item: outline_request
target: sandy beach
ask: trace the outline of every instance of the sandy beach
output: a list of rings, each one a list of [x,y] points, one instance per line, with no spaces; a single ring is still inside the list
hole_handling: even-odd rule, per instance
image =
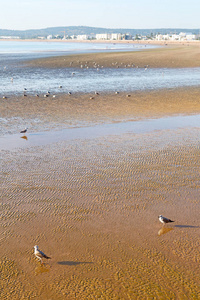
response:
[[[0,291],[1,299],[150,299],[200,299],[200,273],[199,268],[200,258],[199,235],[200,230],[199,217],[199,171],[200,167],[199,152],[199,125],[183,128],[155,130],[142,133],[127,132],[123,135],[115,134],[92,138],[80,138],[56,142],[50,141],[44,146],[39,145],[23,147],[12,145],[12,150],[2,150],[1,161],[2,165],[1,182],[0,230],[1,234],[0,257],[1,282]],[[6,99],[0,99],[1,125],[1,139],[5,144],[13,135],[18,136],[19,143],[29,143],[34,135],[39,137],[50,131],[54,133],[62,129],[70,130],[73,136],[73,129],[104,124],[118,124],[129,121],[136,122],[167,117],[200,115],[199,87],[184,88],[124,93],[77,94],[67,95],[61,93],[55,97],[11,96]],[[79,66],[81,61],[104,63],[107,67],[116,60],[123,64],[130,62],[143,66],[147,64],[152,67],[165,66],[195,67],[200,65],[199,46],[173,48],[159,49],[127,54],[122,53],[81,55],[80,61],[75,57],[65,57],[65,68],[72,59],[75,66]],[[33,64],[50,67],[57,67],[63,65],[62,57],[35,60]],[[34,244],[52,258],[42,265],[32,253]],[[176,222],[163,226],[157,219],[160,213]],[[25,127],[29,128],[25,138],[18,132]]]
[[[142,68],[146,67],[155,68],[177,68],[200,67],[200,48],[199,43],[189,43],[184,44],[180,43],[163,45],[162,43],[158,43],[161,47],[154,49],[147,49],[142,51],[106,53],[100,53],[80,54],[46,58],[38,59],[29,62],[30,66],[42,67],[55,68],[64,68],[71,67],[75,68],[86,67],[93,68],[95,65],[101,67],[108,68],[128,68],[137,67]]]

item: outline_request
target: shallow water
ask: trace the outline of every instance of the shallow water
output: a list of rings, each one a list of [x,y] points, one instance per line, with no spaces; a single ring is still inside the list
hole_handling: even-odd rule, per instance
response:
[[[138,134],[149,133],[155,131],[168,130],[192,127],[200,128],[200,115],[193,115],[191,116],[180,116],[146,120],[144,121],[124,122],[118,123],[106,124],[77,128],[65,129],[57,131],[51,131],[32,133],[28,133],[25,135],[21,134],[7,135],[0,137],[0,150],[9,150],[17,148],[23,148],[35,146],[42,146],[62,141],[81,139],[81,140],[90,139],[112,135],[117,136],[125,134]]]
[[[165,88],[172,88],[188,86],[194,86],[199,85],[200,73],[200,68],[176,69],[139,69],[135,68],[127,69],[85,69],[53,69],[31,68],[24,67],[19,69],[12,69],[0,72],[0,94],[22,94],[25,86],[28,94],[41,93],[45,93],[50,90],[52,93],[69,92],[81,92],[85,93],[97,91],[111,91],[115,90],[122,91],[149,90]],[[58,88],[62,84],[62,89]],[[13,78],[13,82],[11,82],[11,78]]]
[[[116,90],[121,91],[150,90],[151,89],[170,88],[199,85],[200,75],[200,68],[174,69],[168,69],[164,68],[154,69],[137,68],[133,67],[118,69],[107,68],[105,69],[100,66],[97,68],[82,69],[64,68],[51,69],[26,66],[21,62],[36,58],[52,56],[78,53],[126,51],[138,51],[144,48],[154,47],[147,45],[113,44],[79,43],[39,42],[4,42],[0,41],[0,95],[22,94],[24,89],[27,88],[27,93],[33,94],[38,93],[45,93],[50,90],[52,93],[69,92],[79,92],[110,91]],[[63,89],[59,89],[62,84]]]

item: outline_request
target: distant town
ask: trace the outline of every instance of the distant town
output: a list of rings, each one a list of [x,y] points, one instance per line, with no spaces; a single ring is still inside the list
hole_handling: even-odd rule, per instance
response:
[[[96,36],[91,36],[83,34],[84,35],[70,35],[72,36],[67,35],[61,36],[63,35],[54,35],[42,36],[38,36],[37,39],[46,40],[58,39],[65,40],[76,40],[80,41],[91,40],[110,40],[114,41],[127,40],[141,40],[145,41],[146,40],[167,41],[187,41],[198,40],[200,39],[200,35],[198,33],[198,35],[190,33],[181,32],[178,34],[159,34],[147,36],[137,35],[133,36],[129,34],[113,33],[108,33],[96,34]],[[20,39],[20,36],[0,36],[0,39]]]
[[[66,27],[55,27],[43,29],[34,29],[22,31],[18,30],[10,30],[0,29],[0,39],[30,39],[53,40],[75,40],[80,41],[93,40],[112,41],[131,40],[146,41],[144,40],[167,41],[185,41],[200,40],[200,30],[198,29],[175,28],[155,29],[113,29],[92,27],[82,26],[70,26]]]

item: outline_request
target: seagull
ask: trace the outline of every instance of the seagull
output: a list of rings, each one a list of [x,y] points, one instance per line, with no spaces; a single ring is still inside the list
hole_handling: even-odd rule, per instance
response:
[[[164,224],[170,223],[171,222],[175,222],[167,218],[162,216],[163,215],[159,215],[159,217],[158,217],[160,222]]]
[[[34,248],[34,252],[35,256],[41,261],[42,265],[43,263],[42,259],[44,258],[49,259],[52,257],[49,257],[46,255],[40,250],[39,249],[37,245],[35,245]]]
[[[28,128],[23,129],[25,130],[20,131],[20,133],[26,133],[28,129]]]

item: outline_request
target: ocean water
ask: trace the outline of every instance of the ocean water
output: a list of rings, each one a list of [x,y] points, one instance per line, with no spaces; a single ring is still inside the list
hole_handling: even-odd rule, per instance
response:
[[[106,69],[102,68],[96,69],[92,68],[86,69],[75,69],[71,68],[52,69],[32,67],[26,66],[23,62],[27,60],[42,57],[46,57],[54,55],[65,55],[75,53],[104,52],[107,51],[138,51],[142,49],[153,47],[149,45],[122,44],[112,43],[114,44],[81,43],[45,42],[24,42],[0,41],[0,95],[22,94],[25,87],[28,93],[32,94],[39,93],[45,93],[50,90],[52,93],[69,92],[67,91],[84,93],[97,91],[101,92],[117,90],[121,91],[150,90],[154,89],[171,88],[186,86],[195,86],[200,84],[200,68],[174,69],[129,68],[119,69]],[[63,88],[59,89],[60,84]]]

